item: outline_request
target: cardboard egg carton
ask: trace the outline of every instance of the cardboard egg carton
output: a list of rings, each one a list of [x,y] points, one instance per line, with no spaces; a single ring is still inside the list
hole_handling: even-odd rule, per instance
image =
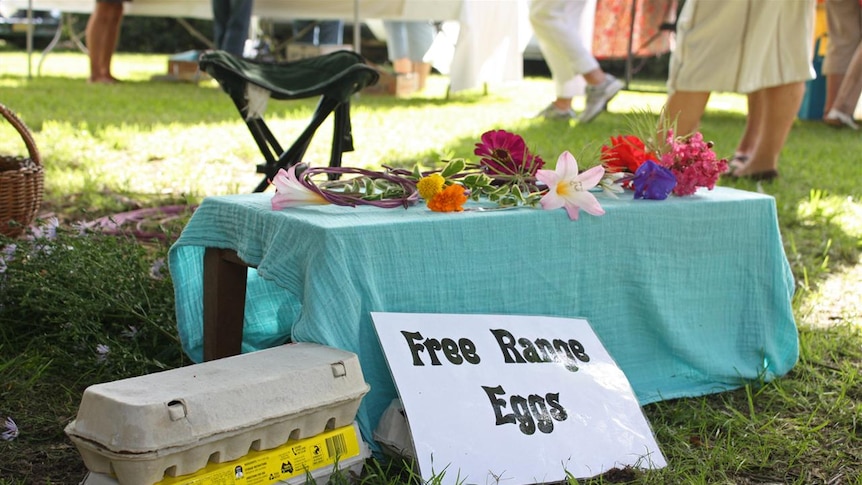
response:
[[[369,390],[355,354],[313,343],[296,343],[133,378],[89,386],[84,392],[76,418],[64,430],[76,446],[88,471],[115,476],[121,485],[151,485],[169,477],[191,474],[211,463],[229,462],[251,452],[275,448],[289,441],[311,437],[352,423],[362,398]]]

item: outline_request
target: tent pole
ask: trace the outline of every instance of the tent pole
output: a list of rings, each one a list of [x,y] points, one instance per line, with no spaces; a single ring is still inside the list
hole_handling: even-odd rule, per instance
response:
[[[33,22],[33,9],[32,0],[28,0],[27,19],[27,34],[26,39],[27,61],[28,64],[27,69],[27,74],[28,80],[32,79],[32,62],[33,40],[33,31],[34,27]]]
[[[360,0],[354,0],[354,17],[353,36],[353,40],[354,50],[357,54],[361,54],[361,36],[360,13]]]
[[[632,78],[633,62],[633,58],[634,54],[633,49],[633,38],[636,20],[637,2],[640,0],[632,0],[631,9],[631,14],[629,31],[628,50],[625,69],[625,79],[626,77],[625,85],[626,89],[630,88]]]

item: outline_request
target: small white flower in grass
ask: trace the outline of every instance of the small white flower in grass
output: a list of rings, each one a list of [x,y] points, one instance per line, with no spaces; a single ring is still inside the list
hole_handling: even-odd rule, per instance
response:
[[[11,417],[7,417],[4,424],[4,431],[0,435],[0,439],[7,441],[11,441],[19,436],[19,430],[17,425]]]
[[[106,360],[108,355],[110,352],[110,346],[103,344],[98,344],[96,347],[97,357],[97,361],[102,362]]]
[[[138,331],[137,327],[133,326],[129,326],[128,329],[121,331],[120,334],[123,337],[130,339],[134,339],[137,335]]]
[[[164,258],[158,258],[153,264],[150,269],[150,276],[154,279],[160,280],[164,278],[164,274],[165,260]]]
[[[543,209],[550,210],[564,207],[571,220],[577,220],[581,209],[590,214],[598,216],[603,215],[605,212],[594,195],[588,191],[597,185],[604,174],[603,166],[596,166],[579,174],[576,159],[566,150],[559,156],[555,170],[537,170],[536,178],[547,185],[548,191],[540,201]]]

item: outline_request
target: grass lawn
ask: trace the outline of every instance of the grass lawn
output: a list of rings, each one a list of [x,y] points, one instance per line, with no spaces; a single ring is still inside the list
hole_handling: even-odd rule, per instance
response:
[[[111,86],[86,84],[87,60],[81,53],[57,52],[46,57],[40,76],[28,79],[25,53],[0,50],[0,102],[14,110],[30,128],[44,161],[46,193],[42,216],[58,216],[61,232],[49,251],[38,251],[31,257],[10,259],[0,273],[0,433],[8,416],[21,428],[17,439],[0,442],[0,485],[42,483],[77,484],[86,473],[79,456],[62,429],[75,415],[82,391],[87,385],[186,364],[175,334],[172,285],[161,264],[171,241],[188,216],[147,220],[148,227],[167,235],[167,239],[140,242],[130,237],[79,236],[74,224],[140,208],[195,204],[208,195],[250,192],[261,178],[253,170],[261,155],[228,97],[211,81],[194,84],[150,81],[151,76],[166,74],[167,56],[117,54],[113,73],[126,82]],[[719,182],[742,189],[766,192],[775,197],[785,250],[797,283],[793,304],[800,335],[800,362],[788,375],[769,383],[753,382],[738,391],[651,404],[644,408],[669,463],[667,469],[594,479],[589,483],[725,483],[862,484],[862,440],[858,418],[862,415],[862,264],[862,137],[856,132],[831,128],[814,121],[797,121],[782,154],[779,180],[762,186],[751,181]],[[363,95],[352,101],[352,120],[356,151],[345,154],[344,165],[377,168],[383,165],[434,167],[444,158],[472,156],[473,145],[488,129],[504,129],[522,134],[532,150],[550,162],[567,149],[584,165],[596,162],[601,145],[611,137],[629,131],[629,114],[643,110],[659,111],[666,97],[660,92],[624,91],[609,104],[610,111],[584,126],[531,119],[553,96],[553,86],[547,78],[529,78],[520,84],[446,95],[446,78],[433,76],[427,92],[402,99]],[[701,130],[720,156],[730,156],[744,127],[745,98],[730,93],[712,96]],[[270,103],[267,120],[284,145],[309,119],[315,100]],[[326,165],[332,126],[324,124],[305,157],[310,165]],[[374,462],[363,483],[404,483],[409,473]],[[0,126],[0,154],[26,154],[19,135],[7,124]],[[639,81],[633,87],[661,90],[662,82]],[[14,241],[0,240],[0,249],[7,250]],[[38,243],[17,241],[19,249]]]

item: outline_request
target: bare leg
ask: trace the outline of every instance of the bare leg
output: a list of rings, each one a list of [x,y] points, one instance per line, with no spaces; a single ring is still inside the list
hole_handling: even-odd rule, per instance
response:
[[[862,43],[856,50],[846,73],[843,77],[840,87],[837,91],[834,103],[831,107],[851,117],[852,118],[862,93]]]
[[[669,125],[674,126],[674,135],[687,135],[697,131],[711,93],[707,92],[676,91],[670,94],[661,115],[660,130]],[[663,141],[666,135],[663,132],[659,134]]]
[[[759,174],[773,170],[777,170],[779,154],[785,143],[795,119],[805,91],[805,86],[803,82],[797,82],[763,89],[753,95],[762,96],[762,102],[758,101],[751,106],[757,111],[749,114],[759,120],[758,127],[754,128],[759,134],[752,153],[748,161],[733,173],[737,176],[749,176]]]
[[[393,69],[396,74],[407,74],[412,73],[413,69],[413,63],[407,58],[401,58],[392,61]]]
[[[763,90],[747,94],[747,109],[746,126],[743,134],[738,144],[733,157],[729,164],[729,171],[732,172],[740,168],[746,163],[753,153],[764,122],[763,118],[764,114],[763,105],[766,102]]]
[[[90,62],[90,82],[97,83],[111,83],[117,81],[111,74],[111,60],[118,40],[123,12],[123,3],[117,3],[97,2],[93,13],[89,19],[86,30],[86,39]]]
[[[832,108],[839,89],[845,76],[844,74],[830,74],[826,76],[826,96],[824,106],[824,116]]]
[[[426,83],[431,71],[432,67],[430,63],[422,62],[416,62],[412,65],[414,74],[418,76],[417,77],[418,90],[420,91],[424,90]]]

